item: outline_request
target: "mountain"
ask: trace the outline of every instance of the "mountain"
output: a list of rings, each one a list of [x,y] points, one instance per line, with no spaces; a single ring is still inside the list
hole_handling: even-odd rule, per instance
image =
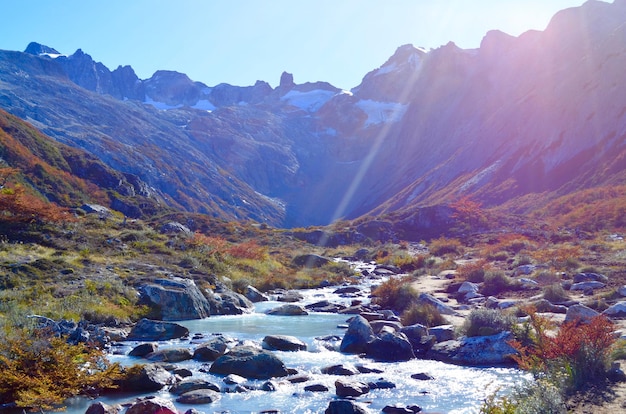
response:
[[[169,208],[204,213],[229,219],[249,219],[285,228],[329,223],[339,218],[386,217],[397,212],[407,217],[429,206],[446,204],[467,195],[487,206],[501,206],[519,214],[581,189],[622,184],[626,176],[626,85],[622,75],[626,62],[626,0],[617,0],[612,4],[590,0],[580,7],[557,12],[544,31],[529,31],[516,38],[495,30],[486,34],[479,49],[464,50],[451,43],[428,52],[409,45],[401,46],[383,65],[367,74],[356,88],[345,92],[325,82],[296,84],[293,75],[284,72],[276,89],[262,81],[243,87],[221,84],[210,87],[175,71],[158,71],[149,79],[139,80],[129,65],[111,71],[80,50],[67,57],[44,45],[31,43],[24,52],[0,51],[0,107],[27,121],[61,143],[84,149],[121,174],[131,174],[153,189]]]

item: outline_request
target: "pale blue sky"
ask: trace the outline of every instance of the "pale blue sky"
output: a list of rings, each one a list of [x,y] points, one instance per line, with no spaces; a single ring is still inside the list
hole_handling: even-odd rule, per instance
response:
[[[409,43],[429,49],[438,47],[452,41],[462,48],[477,48],[487,30],[497,29],[516,36],[530,29],[543,30],[557,10],[582,5],[582,0],[208,0],[0,0],[3,18],[0,27],[0,49],[23,51],[31,40],[56,48],[60,53],[71,54],[79,48],[113,70],[119,65],[131,65],[141,79],[149,78],[158,69],[174,70],[188,74],[191,79],[213,86],[223,82],[241,86],[252,85],[258,79],[276,86],[283,71],[293,73],[295,82],[327,81],[340,88],[349,89],[358,85],[365,74],[383,64],[399,46]]]

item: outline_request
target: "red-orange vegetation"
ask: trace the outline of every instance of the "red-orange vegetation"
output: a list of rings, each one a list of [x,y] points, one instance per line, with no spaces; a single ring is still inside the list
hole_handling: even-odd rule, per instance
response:
[[[37,197],[27,192],[24,187],[19,184],[12,188],[3,188],[0,192],[0,220],[4,221],[24,223],[37,222],[52,222],[73,221],[74,218],[67,209]]]

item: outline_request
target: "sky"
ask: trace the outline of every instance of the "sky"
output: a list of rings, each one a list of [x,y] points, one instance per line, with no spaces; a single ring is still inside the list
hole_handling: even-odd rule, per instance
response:
[[[296,83],[326,81],[339,88],[350,89],[358,85],[368,72],[381,66],[401,45],[410,44],[430,50],[452,42],[465,49],[477,48],[486,32],[495,29],[517,36],[528,30],[543,30],[557,11],[570,7],[580,6],[585,0],[112,0],[100,1],[78,0],[0,0],[3,17],[0,27],[0,49],[23,51],[31,40],[52,47],[63,54],[72,54],[79,48],[112,70],[121,65],[131,65],[140,79],[148,79],[156,70],[172,70],[185,73],[193,80],[212,86],[223,83],[240,86],[253,85],[258,79],[277,87],[283,70],[292,73]]]

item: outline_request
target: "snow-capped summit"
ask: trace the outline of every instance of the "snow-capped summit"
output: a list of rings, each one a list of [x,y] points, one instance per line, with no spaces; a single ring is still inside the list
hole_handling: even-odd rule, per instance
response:
[[[31,42],[27,47],[24,52],[29,54],[36,55],[47,55],[51,57],[56,57],[62,55],[56,50],[48,46],[40,44],[36,42]]]

